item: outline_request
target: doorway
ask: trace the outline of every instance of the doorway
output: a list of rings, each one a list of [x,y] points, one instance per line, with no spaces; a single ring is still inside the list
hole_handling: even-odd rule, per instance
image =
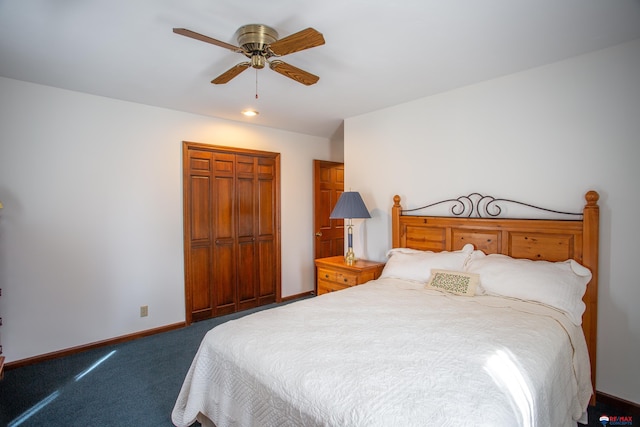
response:
[[[340,255],[344,255],[344,219],[329,219],[330,215],[344,189],[344,163],[314,160],[314,259]]]

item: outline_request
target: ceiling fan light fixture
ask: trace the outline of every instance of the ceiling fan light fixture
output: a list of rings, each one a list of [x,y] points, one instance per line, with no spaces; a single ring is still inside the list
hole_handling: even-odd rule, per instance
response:
[[[242,111],[242,114],[248,117],[254,117],[258,115],[260,113],[256,110],[252,109],[246,109]]]
[[[259,54],[255,54],[251,56],[251,65],[253,68],[260,69],[264,68],[266,62],[265,57]]]

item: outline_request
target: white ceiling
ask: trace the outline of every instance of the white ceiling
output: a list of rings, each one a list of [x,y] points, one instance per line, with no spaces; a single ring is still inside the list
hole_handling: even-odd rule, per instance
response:
[[[350,117],[640,38],[640,0],[268,0],[0,0],[0,76],[165,108],[257,124],[322,137],[332,137],[344,119]],[[186,28],[235,45],[234,33],[242,24],[261,23],[274,27],[282,38],[310,26],[323,33],[327,44],[283,57],[284,61],[320,76],[318,84],[307,87],[270,70],[247,70],[225,85],[212,85],[209,81],[245,58],[241,54],[172,33],[174,27]],[[246,120],[239,112],[246,107],[258,108],[260,116]],[[255,99],[257,78],[259,99]]]

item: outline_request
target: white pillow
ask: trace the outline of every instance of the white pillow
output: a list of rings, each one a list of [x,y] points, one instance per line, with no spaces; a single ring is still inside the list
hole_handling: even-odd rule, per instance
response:
[[[465,267],[465,272],[479,274],[481,287],[489,294],[499,295],[538,302],[551,306],[565,313],[575,325],[582,324],[582,316],[586,307],[582,299],[585,293],[587,284],[591,279],[592,275],[590,270],[573,260],[568,260],[560,262],[538,261],[511,258],[505,255],[494,254],[488,255],[474,253]]]
[[[430,279],[432,269],[436,269],[462,271],[466,260],[473,251],[473,245],[467,244],[461,250],[450,252],[445,251],[441,252],[420,251],[402,248],[393,249],[388,252],[389,259],[386,264],[381,274],[380,278],[394,278],[425,283]]]

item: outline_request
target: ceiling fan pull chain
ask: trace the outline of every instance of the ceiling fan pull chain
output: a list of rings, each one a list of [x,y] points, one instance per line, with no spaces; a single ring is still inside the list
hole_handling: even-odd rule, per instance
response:
[[[258,71],[256,68],[256,93],[255,98],[258,99]]]

